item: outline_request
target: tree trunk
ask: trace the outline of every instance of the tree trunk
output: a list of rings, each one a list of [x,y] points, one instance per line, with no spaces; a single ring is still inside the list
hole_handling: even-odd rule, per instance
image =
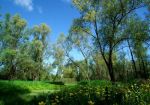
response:
[[[137,78],[137,71],[136,64],[134,59],[133,52],[132,53],[131,47],[128,39],[127,41],[129,48],[130,53],[132,61],[133,68],[135,72],[135,78]]]
[[[143,75],[144,79],[148,79],[148,75],[147,71],[143,58],[141,58],[143,69]]]
[[[112,82],[115,82],[115,79],[113,67],[112,56],[109,57],[109,62],[107,67],[108,67],[110,78]]]

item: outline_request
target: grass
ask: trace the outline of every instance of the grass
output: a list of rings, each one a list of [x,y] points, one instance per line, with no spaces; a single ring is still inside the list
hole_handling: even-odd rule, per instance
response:
[[[60,86],[57,86],[53,84],[48,83],[43,81],[44,82],[40,81],[20,81],[16,80],[14,81],[10,81],[0,80],[0,105],[27,105],[29,101],[30,101],[36,96],[43,94],[45,94],[60,90]]]
[[[13,86],[13,85],[18,86],[22,88],[30,90],[30,91],[35,90],[39,90],[52,89],[56,89],[57,87],[57,86],[46,82],[38,81],[20,81],[17,80],[13,81],[0,81],[0,83],[4,83],[9,84]]]
[[[69,86],[65,88],[62,88],[62,90],[57,92],[46,95],[42,95],[35,100],[36,101],[35,104],[37,104],[40,102],[44,103],[47,105],[150,105],[150,83],[148,80],[147,83],[141,83],[139,84],[135,82],[134,84],[116,82],[118,83],[112,83],[108,81],[99,80],[95,80],[97,81],[82,81],[78,83],[78,85],[71,86],[71,87]],[[42,105],[44,105],[43,103]]]
[[[95,104],[94,105],[98,105],[96,103],[101,103],[105,105],[108,100],[115,104],[115,103],[119,103],[117,99],[122,99],[123,96],[125,100],[126,98],[126,104],[123,105],[131,105],[127,102],[132,102],[131,104],[136,103],[134,102],[138,102],[136,98],[135,97],[139,98],[137,99],[143,101],[143,105],[145,104],[146,105],[148,101],[150,98],[150,81],[144,84],[134,85],[136,82],[128,84],[126,83],[120,83],[120,82],[113,84],[109,81],[104,80],[84,81],[83,81],[76,83],[70,83],[63,85],[58,85],[50,84],[50,82],[40,81],[21,81],[17,80],[13,81],[6,81],[0,80],[0,105],[38,105],[38,103],[43,101],[44,102],[48,105],[52,103],[57,103],[60,105],[88,105],[90,103],[92,104],[93,101]],[[65,104],[61,104],[57,102],[62,102]],[[108,94],[106,91],[106,86],[108,89],[107,88]],[[118,98],[114,98],[114,96],[116,97]],[[107,98],[106,96],[108,96],[108,99]],[[130,94],[128,92],[129,90]],[[63,98],[63,100],[60,99]]]

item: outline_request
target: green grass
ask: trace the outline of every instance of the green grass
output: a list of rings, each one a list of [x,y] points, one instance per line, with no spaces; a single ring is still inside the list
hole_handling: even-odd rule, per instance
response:
[[[88,105],[88,101],[92,100],[95,104],[101,102],[101,103],[105,103],[106,94],[105,90],[107,86],[108,90],[108,93],[107,93],[111,100],[114,104],[117,102],[117,99],[121,99],[121,97],[126,97],[127,94],[127,96],[126,101],[132,103],[137,102],[136,98],[134,97],[138,97],[140,101],[141,100],[147,104],[147,98],[150,99],[150,81],[144,84],[129,83],[130,84],[118,82],[114,84],[113,84],[109,81],[103,80],[83,81],[76,83],[67,83],[64,85],[58,85],[50,84],[50,82],[40,81],[18,81],[20,80],[8,81],[0,80],[0,105],[38,105],[39,102],[43,101],[49,105],[54,99],[53,98],[57,96],[61,97],[59,101],[65,103],[62,105],[66,105],[66,103],[69,105],[74,105],[78,104],[75,102],[80,102],[80,104],[84,105]],[[70,96],[70,92],[72,94],[73,92],[74,96]],[[111,98],[115,96],[120,98]],[[131,91],[129,95],[128,91]],[[61,98],[65,98],[62,101]],[[89,95],[86,96],[87,92]],[[77,101],[73,100],[76,99]],[[90,98],[89,97],[89,96],[90,94]],[[117,95],[122,95],[120,96]],[[130,104],[125,104],[128,105]]]
[[[87,81],[81,81],[77,83],[80,85],[86,85],[99,86],[110,86],[111,84],[111,82],[106,80],[97,80],[89,81],[85,80]]]
[[[20,80],[10,81],[0,80],[0,105],[27,105],[29,101],[33,99],[36,96],[43,94],[45,94],[60,90],[61,87],[56,85],[52,84],[42,81],[18,81]]]
[[[9,84],[13,86],[13,85],[18,86],[22,88],[27,89],[31,91],[36,90],[40,90],[51,89],[55,89],[58,87],[56,85],[45,82],[39,81],[20,81],[17,80],[13,81],[0,81],[0,83],[4,83]]]
[[[70,85],[64,88],[62,88],[62,90],[51,94],[45,95],[41,95],[41,96],[36,98],[35,103],[35,104],[39,104],[37,103],[42,102],[48,105],[54,104],[55,105],[149,105],[150,103],[150,81],[145,82],[147,83],[142,83],[138,84],[138,82],[132,83],[120,83],[122,82],[111,83],[110,81],[100,80],[95,80],[93,81],[82,81],[77,84],[79,85]]]

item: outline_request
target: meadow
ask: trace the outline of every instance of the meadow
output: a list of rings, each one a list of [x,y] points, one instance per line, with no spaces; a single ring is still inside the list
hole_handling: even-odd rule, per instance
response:
[[[122,83],[118,82],[113,84],[109,81],[104,80],[84,81],[79,82],[73,84],[73,83],[61,85],[57,85],[49,83],[50,82],[40,81],[20,81],[16,80],[18,81],[0,81],[0,86],[1,84],[0,91],[0,105],[149,105],[150,103],[150,81],[136,81],[129,83]]]
[[[24,81],[14,80],[16,81],[1,80],[0,83],[0,105],[27,105],[32,99],[40,94],[50,93],[51,92],[59,90],[60,87],[56,85],[51,84],[47,82],[35,81]]]

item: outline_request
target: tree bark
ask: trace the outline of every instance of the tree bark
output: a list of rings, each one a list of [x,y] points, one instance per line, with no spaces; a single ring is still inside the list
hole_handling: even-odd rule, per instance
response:
[[[133,52],[132,53],[131,47],[128,39],[127,41],[129,48],[130,53],[132,61],[133,68],[135,72],[135,78],[137,78],[137,71],[136,64],[134,59]]]
[[[147,71],[143,58],[141,58],[141,60],[143,68],[143,75],[144,79],[148,79],[148,75]]]
[[[110,48],[109,55],[108,68],[110,77],[112,82],[115,82],[114,70],[113,67],[112,54],[112,50]]]

